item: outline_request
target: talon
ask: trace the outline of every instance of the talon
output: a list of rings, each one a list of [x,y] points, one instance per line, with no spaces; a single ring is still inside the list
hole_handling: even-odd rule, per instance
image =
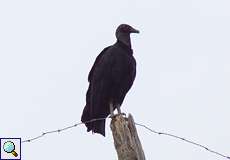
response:
[[[119,113],[111,115],[110,114],[109,118],[115,118],[116,116],[120,116],[121,115],[126,117],[126,114],[124,113]]]
[[[109,118],[111,118],[111,119],[117,116],[113,114],[110,114]]]
[[[123,113],[118,113],[125,116],[126,116],[126,114],[122,112]]]

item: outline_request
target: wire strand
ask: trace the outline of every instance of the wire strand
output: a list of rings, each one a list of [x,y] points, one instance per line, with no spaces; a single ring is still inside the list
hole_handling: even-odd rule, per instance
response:
[[[192,141],[182,137],[172,134],[164,132],[160,132],[156,131],[145,125],[138,123],[135,122],[136,125],[139,126],[140,126],[155,134],[169,136],[167,137],[172,137],[178,139],[179,139],[188,143],[195,145],[208,151],[209,152],[213,153],[224,158],[230,159],[230,156],[225,155],[221,153],[208,148],[208,147],[205,146],[196,142]]]
[[[193,141],[187,139],[176,135],[164,132],[161,132],[154,130],[147,126],[143,124],[134,122],[135,124],[136,125],[144,128],[152,133],[160,135],[162,135],[170,137],[181,140],[188,143],[199,147],[204,149],[209,152],[217,155],[227,159],[229,160],[230,158],[230,156],[228,156],[226,155],[211,149],[206,146]],[[48,132],[43,132],[42,134],[32,138],[28,139],[22,141],[22,143],[31,142],[41,138],[45,136],[46,135],[55,133],[59,133],[63,131],[71,129],[80,125],[96,121],[108,119],[106,118],[95,118],[97,119],[92,119],[88,121],[84,122],[75,123],[74,125],[67,126],[63,128],[55,130],[47,131]]]
[[[55,130],[51,130],[51,131],[44,132],[40,135],[29,139],[23,140],[22,143],[31,142],[35,140],[39,139],[48,134],[59,133],[66,130],[79,126],[79,125],[88,123],[101,120],[105,120],[107,118],[95,118],[97,119],[92,119],[88,121],[83,122],[85,123],[81,122],[77,123],[73,125],[67,126],[63,128]]]

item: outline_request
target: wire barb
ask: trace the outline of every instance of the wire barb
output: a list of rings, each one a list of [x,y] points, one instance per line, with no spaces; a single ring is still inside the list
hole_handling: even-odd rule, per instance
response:
[[[39,139],[48,134],[57,133],[59,133],[66,130],[76,127],[79,125],[92,122],[100,120],[103,120],[107,118],[98,118],[96,119],[92,119],[88,121],[84,122],[80,122],[70,126],[64,127],[64,128],[51,131],[44,132],[40,135],[36,137],[30,139],[24,140],[23,139],[22,143],[28,142],[31,142],[35,140]]]
[[[176,135],[164,132],[162,132],[156,131],[145,125],[140,123],[137,123],[135,122],[136,125],[144,128],[152,133],[160,135],[162,135],[170,137],[177,139],[179,139],[190,144],[197,146],[206,150],[211,153],[213,153],[217,155],[227,159],[230,160],[230,156],[228,156],[214,150],[210,149],[207,147],[203,145],[193,141],[187,139]],[[59,133],[63,131],[68,130],[70,129],[78,126],[84,124],[96,121],[108,119],[106,118],[95,118],[97,119],[92,119],[88,121],[84,122],[80,122],[73,125],[68,126],[61,129],[54,130],[52,131],[44,132],[40,135],[30,139],[24,140],[23,139],[22,143],[31,142],[41,138],[46,135],[48,134]]]
[[[230,159],[230,156],[225,155],[221,153],[208,148],[209,147],[207,147],[203,145],[187,139],[182,137],[180,137],[176,135],[170,134],[171,133],[160,132],[156,131],[145,125],[138,123],[135,122],[136,125],[139,126],[140,126],[146,129],[151,132],[159,135],[163,135],[171,137],[178,139],[179,139],[188,143],[195,145],[208,151],[209,152],[213,153],[224,158]]]

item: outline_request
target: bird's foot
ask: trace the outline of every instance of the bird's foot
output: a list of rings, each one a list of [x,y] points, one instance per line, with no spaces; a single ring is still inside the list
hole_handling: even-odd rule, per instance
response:
[[[123,112],[121,112],[116,115],[122,115],[126,117],[126,114]]]
[[[117,116],[121,115],[126,117],[126,114],[124,113],[116,113],[118,114],[113,114],[108,117],[111,118],[115,118]]]
[[[111,118],[111,119],[117,116],[114,114],[110,114],[109,118]]]

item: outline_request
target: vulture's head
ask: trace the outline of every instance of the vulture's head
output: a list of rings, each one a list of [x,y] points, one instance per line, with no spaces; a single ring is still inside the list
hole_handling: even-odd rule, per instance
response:
[[[126,45],[130,45],[131,46],[130,38],[130,34],[133,33],[139,33],[139,30],[136,29],[127,24],[121,24],[121,26],[120,24],[116,30],[116,36],[117,40],[122,42],[126,44]]]
[[[121,24],[121,26],[120,24],[116,30],[116,36],[118,39],[119,35],[123,34],[121,35],[130,35],[132,33],[139,33],[139,30],[136,29],[127,24]]]

